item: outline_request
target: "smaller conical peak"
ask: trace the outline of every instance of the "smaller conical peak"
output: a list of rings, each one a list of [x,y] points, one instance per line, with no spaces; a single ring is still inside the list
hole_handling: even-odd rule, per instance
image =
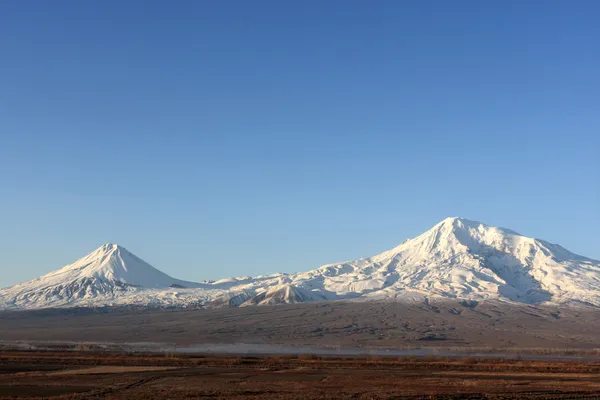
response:
[[[120,250],[126,250],[124,247],[119,245],[115,243],[107,243],[103,245],[102,245],[96,249],[93,253],[99,252],[104,253],[114,252]]]
[[[121,246],[117,244],[113,243],[107,243],[97,248],[87,255],[80,260],[84,260],[89,263],[92,262],[104,262],[115,258],[118,258],[123,255],[129,255],[131,254],[128,250]]]
[[[123,247],[113,243],[107,243],[98,247],[94,250],[85,256],[75,262],[74,264],[78,264],[82,263],[88,265],[100,263],[105,264],[103,263],[109,262],[116,257],[118,258],[120,254],[126,254],[130,253],[123,248]]]
[[[110,242],[105,244],[101,246],[100,247],[100,248],[109,249],[113,249],[122,247],[115,243],[110,243]]]
[[[124,284],[147,288],[164,288],[174,284],[180,284],[185,286],[183,282],[173,278],[153,267],[121,246],[114,243],[106,243],[87,255],[64,267],[45,276],[57,282],[70,282],[83,279],[98,279],[108,283],[118,281]]]

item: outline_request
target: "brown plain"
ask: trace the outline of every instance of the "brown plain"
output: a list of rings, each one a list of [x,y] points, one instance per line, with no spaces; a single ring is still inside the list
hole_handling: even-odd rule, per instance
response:
[[[481,303],[451,301],[414,304],[372,301],[367,302],[334,302],[202,310],[94,309],[49,310],[0,313],[0,341],[44,341],[133,343],[138,342],[163,342],[181,346],[216,343],[234,346],[241,343],[278,346],[282,349],[335,347],[362,350],[376,348],[402,349],[411,347],[473,350],[479,347],[494,352],[523,352],[523,359],[506,359],[363,356],[321,356],[309,353],[264,356],[189,354],[142,354],[95,352],[96,346],[69,347],[85,351],[16,351],[0,345],[0,398],[118,399],[456,399],[600,399],[600,361],[552,361],[553,355],[585,355],[600,360],[600,312],[596,308],[559,306],[547,307],[523,304]],[[549,357],[543,361],[525,361],[525,349],[533,349],[533,353]]]
[[[6,352],[0,353],[0,398],[13,398],[112,399],[363,399],[591,399],[600,397],[600,362],[555,362],[467,358],[459,359],[399,357],[320,357],[312,355],[244,356],[184,355],[179,356],[152,354],[142,355],[77,352]]]

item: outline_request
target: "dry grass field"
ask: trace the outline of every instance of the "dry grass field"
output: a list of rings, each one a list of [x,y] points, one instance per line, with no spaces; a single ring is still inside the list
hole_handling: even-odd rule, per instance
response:
[[[0,354],[0,397],[20,399],[33,398],[90,399],[382,399],[600,399],[600,362],[561,362],[463,358],[458,359],[402,357],[321,357],[312,355],[248,356],[185,355],[96,353],[90,352],[25,352],[5,351]]]
[[[514,304],[453,302],[414,304],[371,302],[335,302],[259,307],[187,310],[116,309],[74,309],[0,313],[0,398],[122,399],[471,399],[600,399],[600,360],[600,317],[597,308],[575,307],[546,307]],[[428,349],[430,356],[352,355],[373,349],[385,352],[406,349]],[[271,349],[266,353],[287,353],[267,356],[244,354],[243,344]],[[468,354],[499,353],[506,358],[479,358]],[[156,353],[149,352],[151,343],[162,345]],[[566,360],[565,357],[586,356],[587,360]],[[318,349],[333,349],[334,353],[318,353]],[[34,348],[30,345],[40,342],[43,346]],[[546,359],[534,361],[531,356]]]

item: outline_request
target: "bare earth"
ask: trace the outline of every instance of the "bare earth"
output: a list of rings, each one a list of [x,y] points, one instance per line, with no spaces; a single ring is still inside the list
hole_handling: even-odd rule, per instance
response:
[[[69,369],[51,373],[47,374],[50,376],[65,375],[77,375],[100,374],[108,374],[127,373],[138,372],[159,371],[163,371],[173,369],[175,368],[173,367],[153,366],[99,366],[95,367],[76,369]]]
[[[142,355],[77,352],[1,352],[0,357],[0,398],[46,398],[54,396],[63,399],[344,399],[587,399],[597,399],[600,395],[600,362],[555,362],[465,358],[459,359],[429,358],[363,357],[269,356],[202,356]]]
[[[565,348],[593,349],[600,348],[600,309],[589,307],[541,307],[522,304],[474,303],[451,301],[441,303],[429,302],[410,305],[393,302],[372,301],[368,302],[332,302],[201,310],[179,310],[71,309],[18,312],[0,312],[0,341],[30,340],[35,341],[53,340],[76,341],[142,342],[162,342],[180,345],[225,344],[254,344],[284,346],[336,346],[346,348],[384,347],[389,348],[422,347]]]
[[[378,302],[335,302],[204,310],[72,309],[0,313],[0,398],[121,399],[445,399],[600,399],[600,310],[588,307],[543,307],[518,304],[453,302],[409,304]],[[480,348],[493,352],[536,350],[547,359],[463,357],[445,358],[440,355],[427,357],[387,356],[359,356],[341,352],[334,356],[314,355],[311,349],[405,349],[409,347],[427,349],[452,349],[462,351]],[[142,342],[166,342],[168,350],[158,353],[110,352],[114,349],[90,343],[122,343],[116,348]],[[236,352],[242,345],[268,346],[275,355],[218,355],[214,352]],[[16,351],[13,346],[49,341],[60,351]],[[587,355],[589,359],[576,361],[556,360],[554,354]],[[198,346],[208,351],[183,354],[176,352],[186,346]]]

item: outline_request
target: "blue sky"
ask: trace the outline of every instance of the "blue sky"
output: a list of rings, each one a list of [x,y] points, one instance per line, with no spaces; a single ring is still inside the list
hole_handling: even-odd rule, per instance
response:
[[[376,254],[422,232],[447,216],[460,216],[511,229],[560,244],[577,253],[600,259],[600,3],[593,1],[294,1],[6,1],[0,5],[0,287],[29,279],[73,261],[106,242],[117,242],[171,275],[191,280],[312,269],[322,264]]]

